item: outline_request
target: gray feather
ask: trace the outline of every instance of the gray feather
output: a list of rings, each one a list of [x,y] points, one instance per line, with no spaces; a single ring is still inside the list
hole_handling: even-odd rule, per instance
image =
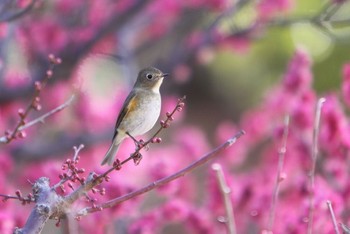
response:
[[[113,163],[115,159],[116,154],[119,148],[120,144],[116,144],[112,143],[103,160],[101,164],[102,165],[103,165],[107,164],[111,166]]]

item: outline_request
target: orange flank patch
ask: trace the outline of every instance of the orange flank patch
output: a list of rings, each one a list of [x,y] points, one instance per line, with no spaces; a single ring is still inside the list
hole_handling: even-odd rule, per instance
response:
[[[138,100],[137,96],[134,96],[130,101],[128,105],[127,110],[126,116],[131,112],[133,112],[137,106]]]

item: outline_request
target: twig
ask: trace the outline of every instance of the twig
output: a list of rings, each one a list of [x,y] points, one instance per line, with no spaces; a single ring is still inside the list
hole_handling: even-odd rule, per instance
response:
[[[31,100],[29,104],[26,108],[25,110],[21,109],[18,110],[18,114],[20,118],[17,125],[16,126],[12,132],[8,131],[5,132],[6,139],[4,143],[10,143],[10,142],[18,137],[23,137],[25,136],[23,132],[21,132],[20,128],[22,128],[25,124],[25,120],[28,115],[32,110],[37,110],[38,112],[41,108],[41,105],[39,104],[40,100],[40,94],[43,88],[47,84],[48,80],[52,77],[54,67],[62,62],[62,60],[61,59],[56,57],[52,54],[51,53],[48,57],[50,63],[49,68],[46,72],[46,76],[42,82],[36,81],[35,84],[35,90]],[[2,141],[4,141],[3,138]]]
[[[350,228],[346,225],[342,223],[340,223],[341,226],[344,234],[350,234]]]
[[[309,220],[307,231],[308,234],[312,234],[314,208],[315,178],[315,174],[316,164],[318,152],[318,138],[320,127],[321,113],[322,107],[324,103],[327,100],[324,98],[320,98],[317,103],[314,125],[313,129],[312,146],[312,150],[311,154],[312,164],[311,170],[309,175],[310,179],[309,196],[309,209],[308,222]]]
[[[231,190],[228,186],[225,180],[222,168],[220,164],[216,163],[212,165],[212,169],[216,172],[216,176],[220,187],[220,191],[222,195],[224,201],[224,205],[226,214],[226,222],[229,234],[236,234],[236,227],[235,222],[234,213],[231,200],[230,198]]]
[[[269,214],[268,225],[268,231],[272,232],[274,221],[276,208],[280,187],[280,185],[284,178],[282,178],[282,174],[284,162],[284,160],[287,148],[287,142],[289,130],[290,116],[286,114],[284,121],[284,126],[281,145],[278,155],[278,165],[276,178],[273,192],[273,196],[270,210]]]
[[[18,4],[11,0],[7,2],[4,1],[0,4],[2,4],[0,12],[0,22],[12,21],[13,20],[17,19],[22,16],[29,12],[34,6],[37,0],[33,0],[24,8],[15,12],[11,12],[10,8],[12,8],[14,4]],[[5,9],[6,8],[8,9]]]
[[[313,25],[313,26],[317,28],[327,36],[328,36],[332,39],[340,40],[341,38],[337,37],[331,30],[331,28],[335,28],[341,26],[349,26],[350,18],[342,19],[341,20],[335,19],[331,19],[337,12],[345,2],[339,3],[334,3],[334,1],[329,1],[316,15],[312,16],[305,16],[293,17],[285,19],[273,19],[266,23],[266,27],[283,27],[298,23],[309,23]]]
[[[67,101],[54,109],[33,120],[29,122],[24,125],[20,126],[18,129],[19,132],[24,130],[25,129],[34,125],[41,122],[41,123],[44,122],[45,119],[69,106],[74,99],[74,95],[72,95]],[[0,143],[8,143],[8,139],[6,136],[2,136],[1,138],[0,136]]]
[[[335,232],[336,234],[340,234],[340,233],[337,223],[336,219],[332,206],[331,201],[327,200],[326,202],[330,213],[331,215],[332,223],[334,227]]]
[[[0,194],[0,197],[3,197],[2,201],[6,201],[10,199],[20,200],[21,201],[25,203],[23,204],[33,202],[35,201],[33,197],[29,196],[30,197],[22,197],[10,195]]]
[[[149,191],[159,187],[172,181],[187,174],[195,169],[218,156],[222,151],[229,147],[237,141],[241,136],[245,134],[244,130],[240,130],[236,135],[229,139],[227,141],[210,152],[201,157],[200,159],[194,162],[185,168],[169,176],[163,178],[151,183],[140,189],[132,192],[123,196],[116,198],[94,207],[88,207],[81,210],[75,215],[79,216],[84,216],[90,213],[103,210],[103,209],[112,207],[125,201],[145,193]]]
[[[19,131],[21,131],[27,128],[40,122],[43,123],[46,118],[62,110],[67,107],[71,104],[75,97],[75,95],[72,95],[68,100],[59,106],[43,115],[31,121],[24,125],[19,128]]]
[[[73,172],[71,168],[68,168],[68,171],[65,173],[70,176],[64,177],[56,184],[51,188],[56,189],[72,178],[75,174],[75,172]],[[82,145],[81,143],[78,147],[74,146],[73,149],[74,150],[73,163],[76,163],[78,161],[79,157],[79,153],[84,147],[83,143]]]

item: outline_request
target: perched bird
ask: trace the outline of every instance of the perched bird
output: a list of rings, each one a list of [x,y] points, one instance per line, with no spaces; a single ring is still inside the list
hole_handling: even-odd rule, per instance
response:
[[[164,77],[168,76],[157,68],[149,67],[141,70],[133,87],[133,88],[125,100],[116,122],[112,144],[106,154],[101,164],[102,165],[106,164],[111,165],[114,163],[115,156],[122,141],[128,136],[132,138],[147,132],[154,126],[160,114],[161,106],[161,96],[159,90]]]

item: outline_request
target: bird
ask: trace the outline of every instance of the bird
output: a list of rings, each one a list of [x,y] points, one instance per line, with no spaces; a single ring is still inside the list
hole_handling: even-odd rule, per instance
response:
[[[111,145],[102,161],[101,165],[106,165],[104,164],[112,165],[114,161],[120,145],[125,138],[130,137],[135,141],[135,137],[144,134],[153,128],[159,117],[161,109],[161,101],[160,88],[164,77],[169,75],[154,67],[148,67],[141,70],[138,74],[137,79],[131,91],[125,100],[117,118]]]

